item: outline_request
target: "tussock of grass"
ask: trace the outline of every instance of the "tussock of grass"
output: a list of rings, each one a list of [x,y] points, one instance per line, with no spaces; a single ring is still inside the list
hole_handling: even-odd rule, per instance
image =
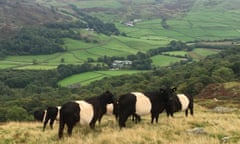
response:
[[[221,114],[215,113],[196,104],[195,111],[195,116],[186,118],[183,112],[176,113],[174,118],[167,118],[164,112],[160,116],[159,123],[150,124],[150,116],[142,117],[142,121],[138,124],[134,124],[131,120],[127,121],[127,128],[120,130],[113,116],[104,116],[100,125],[97,125],[95,130],[91,130],[88,126],[77,126],[74,128],[72,137],[68,137],[65,130],[63,139],[59,141],[57,136],[58,130],[58,124],[55,124],[53,131],[48,127],[44,133],[42,130],[42,124],[33,122],[11,122],[0,125],[0,144],[13,143],[26,144],[24,143],[33,144],[77,144],[75,143],[94,144],[96,143],[101,144],[147,144],[187,144],[217,144],[225,142],[228,143],[240,143],[240,126],[239,128],[240,119],[239,112]],[[196,128],[202,128],[205,132],[200,134],[192,133],[187,131]]]

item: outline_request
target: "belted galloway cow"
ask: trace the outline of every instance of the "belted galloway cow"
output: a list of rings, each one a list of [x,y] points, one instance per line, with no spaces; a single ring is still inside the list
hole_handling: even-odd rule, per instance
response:
[[[153,123],[155,118],[156,123],[158,122],[159,114],[164,111],[165,108],[169,98],[170,97],[174,94],[174,89],[168,88],[162,89],[162,88],[157,91],[149,92],[133,92],[122,95],[119,97],[118,106],[118,114],[119,118],[118,120],[120,128],[125,127],[127,127],[125,123],[129,116],[131,115],[135,115],[139,117],[143,115],[150,114],[151,114],[151,123]]]
[[[66,103],[62,105],[62,107],[60,110],[60,115],[59,130],[58,134],[59,138],[62,138],[65,124],[67,125],[67,132],[70,137],[72,135],[72,131],[74,127],[78,122],[82,125],[88,125],[93,129],[95,128],[95,124],[97,120],[103,116],[106,112],[106,108],[107,104],[110,104],[114,102],[113,95],[110,91],[107,91],[98,96],[88,98],[84,100],[72,101]]]

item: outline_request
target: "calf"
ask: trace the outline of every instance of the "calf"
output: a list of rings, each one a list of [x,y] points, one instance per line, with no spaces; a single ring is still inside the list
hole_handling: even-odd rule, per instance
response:
[[[96,121],[106,113],[106,108],[107,104],[113,103],[113,95],[111,92],[107,91],[105,92],[99,96],[89,98],[84,100],[68,102],[63,105],[60,111],[60,117],[59,130],[58,134],[59,138],[62,138],[65,124],[67,125],[68,129],[67,131],[69,136],[71,136],[73,127],[75,126],[78,121],[82,125],[89,125],[94,130]]]
[[[53,129],[53,125],[55,120],[59,120],[59,112],[61,107],[59,106],[55,107],[48,107],[46,111],[46,115],[44,119],[43,130],[44,131],[49,120],[50,120],[50,128]]]
[[[132,115],[137,115],[140,119],[140,116],[148,114],[151,114],[151,123],[153,123],[155,118],[157,124],[159,115],[164,110],[169,98],[174,93],[174,89],[167,88],[165,89],[160,89],[159,91],[151,92],[147,92],[143,93],[139,92],[134,92],[130,93],[120,96],[119,101],[118,113],[119,119],[118,118],[120,128],[125,127],[126,127],[125,123],[129,116]]]
[[[182,94],[178,94],[176,95],[172,95],[169,99],[167,103],[166,110],[167,116],[169,117],[171,115],[173,117],[174,112],[183,111],[185,111],[185,115],[188,116],[188,109],[190,110],[190,114],[193,115],[193,97],[188,95]]]

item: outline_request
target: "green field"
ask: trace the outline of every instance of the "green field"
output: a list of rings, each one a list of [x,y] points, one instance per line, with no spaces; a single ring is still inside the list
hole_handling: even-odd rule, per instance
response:
[[[196,48],[198,49],[194,49],[193,52],[197,53],[197,54],[202,56],[205,57],[209,55],[216,54],[220,51],[218,50],[211,49],[201,48]]]
[[[107,71],[99,71],[87,72],[79,74],[76,74],[66,78],[58,82],[58,85],[65,87],[71,85],[78,85],[83,86],[89,84],[94,81],[99,80],[105,77],[117,76],[127,74],[133,74],[142,72],[144,71],[130,70],[111,70]]]
[[[167,66],[174,63],[179,62],[182,60],[184,60],[183,58],[179,58],[170,56],[159,55],[155,55],[157,56],[154,56],[151,58],[153,62],[152,64],[155,66]]]

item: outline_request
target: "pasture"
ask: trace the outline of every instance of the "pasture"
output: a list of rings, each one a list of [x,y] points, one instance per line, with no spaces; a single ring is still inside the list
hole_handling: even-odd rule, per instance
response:
[[[157,56],[154,56],[150,59],[152,59],[152,64],[155,66],[167,66],[174,63],[179,62],[182,60],[184,60],[184,58],[179,58],[171,56],[159,55],[155,55]]]
[[[236,1],[230,4],[224,1],[215,3],[222,3],[218,5],[217,4],[211,7],[207,7],[203,5],[204,1],[196,0],[191,10],[181,15],[176,12],[176,16],[173,18],[169,18],[166,22],[169,27],[168,29],[164,29],[161,25],[161,18],[143,18],[141,22],[137,22],[133,27],[127,27],[122,24],[117,24],[120,22],[116,22],[116,24],[121,31],[126,33],[129,37],[137,37],[139,38],[149,36],[155,36],[168,38],[170,40],[174,39],[183,41],[204,40],[209,40],[230,39],[239,38],[239,29],[238,24],[240,19],[239,10],[235,9],[234,3],[240,3]],[[146,9],[142,8],[142,12]]]
[[[195,116],[186,118],[183,112],[176,113],[174,118],[167,118],[165,113],[160,114],[159,124],[150,124],[150,116],[144,116],[139,124],[135,124],[129,119],[127,122],[128,128],[120,130],[113,116],[104,116],[101,125],[96,124],[96,130],[91,130],[88,125],[84,127],[78,125],[74,128],[72,137],[67,137],[66,130],[64,134],[65,137],[61,140],[58,139],[58,123],[56,123],[52,131],[48,126],[44,133],[42,130],[42,124],[35,122],[13,122],[1,123],[0,128],[0,144],[16,143],[41,144],[45,143],[52,144],[72,144],[76,143],[95,144],[95,143],[102,144],[124,144],[135,143],[164,144],[168,143],[175,144],[213,144],[226,143],[231,144],[240,143],[240,129],[237,125],[240,123],[239,110],[229,113],[217,113],[196,104],[195,107]]]
[[[193,52],[203,57],[205,57],[209,55],[216,54],[220,51],[218,50],[211,49],[201,48],[196,48],[198,49],[194,49]]]
[[[78,84],[82,86],[87,85],[94,81],[102,79],[105,77],[109,77],[122,75],[127,74],[133,74],[142,72],[144,71],[130,70],[111,70],[107,71],[99,71],[87,72],[79,74],[73,75],[62,80],[58,82],[58,85],[65,87],[69,85],[73,85]]]

